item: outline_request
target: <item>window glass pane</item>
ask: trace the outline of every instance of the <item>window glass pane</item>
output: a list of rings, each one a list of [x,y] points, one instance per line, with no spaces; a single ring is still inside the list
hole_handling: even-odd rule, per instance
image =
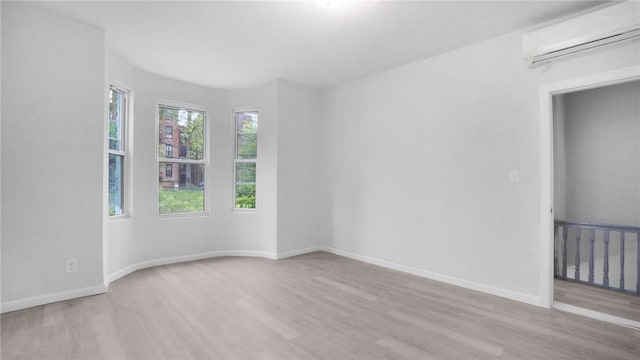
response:
[[[255,209],[256,193],[256,162],[238,162],[235,169],[236,173],[235,187],[236,191],[235,196],[235,208]]]
[[[237,159],[257,159],[257,133],[241,133],[237,135],[237,145],[238,143],[237,152]]]
[[[198,111],[159,106],[159,113],[158,146],[160,158],[177,158],[189,160],[204,160],[204,141],[205,113]],[[177,127],[179,136],[173,136],[174,131]]]
[[[109,165],[108,186],[109,208],[109,215],[111,216],[124,214],[123,213],[123,156],[113,154],[109,154]]]
[[[258,113],[254,111],[252,112],[240,112],[236,113],[236,159],[253,159],[257,158],[257,139]]]
[[[159,214],[200,212],[204,212],[204,164],[185,164],[166,162],[161,162],[159,176]],[[171,176],[167,176],[169,172]]]
[[[123,119],[125,108],[124,94],[118,90],[110,89],[109,110],[109,149],[111,150],[122,151],[122,135]]]

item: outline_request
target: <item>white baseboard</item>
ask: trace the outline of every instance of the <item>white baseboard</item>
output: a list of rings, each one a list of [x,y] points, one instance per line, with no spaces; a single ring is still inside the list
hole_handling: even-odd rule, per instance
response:
[[[1,312],[7,312],[74,298],[105,293],[110,283],[135,271],[150,267],[210,258],[229,256],[258,257],[270,259],[283,259],[316,251],[323,251],[384,267],[474,290],[538,306],[542,306],[540,298],[536,296],[525,294],[453,277],[364,255],[350,252],[327,246],[315,246],[302,249],[279,253],[260,251],[218,251],[149,260],[126,266],[106,276],[104,285],[73,290],[2,303]]]
[[[1,312],[4,313],[28,308],[71,299],[76,298],[106,293],[107,285],[98,285],[94,286],[54,293],[32,297],[11,301],[1,303]]]
[[[150,260],[137,263],[126,266],[110,274],[105,277],[105,284],[96,286],[49,294],[7,302],[1,303],[0,312],[3,313],[70,299],[92,295],[101,294],[106,292],[110,283],[127,275],[135,271],[151,267],[196,260],[211,258],[228,256],[259,257],[276,260],[303,254],[315,251],[322,250],[322,247],[316,246],[277,254],[272,252],[240,250],[218,251],[171,257]]]
[[[283,259],[308,253],[318,251],[325,250],[325,246],[312,246],[314,247],[310,247],[291,251],[278,253],[277,255],[277,259]]]
[[[307,248],[280,253],[276,253],[260,251],[236,250],[229,250],[209,252],[180,256],[156,259],[145,261],[127,266],[108,275],[105,280],[106,285],[135,271],[150,267],[210,258],[229,256],[260,257],[270,259],[282,259],[307,253],[322,250],[322,246],[316,246]]]
[[[636,330],[640,330],[640,322],[620,317],[587,309],[564,303],[554,302],[552,306],[555,309],[599,320],[632,328]]]
[[[437,273],[380,259],[346,251],[331,247],[323,246],[321,250],[342,256],[348,257],[357,260],[376,265],[408,273],[422,277],[454,285],[461,287],[486,293],[525,303],[538,306],[543,306],[540,297],[495,287],[488,285]]]
[[[155,266],[165,265],[196,260],[219,257],[230,256],[255,257],[260,257],[270,259],[277,259],[278,257],[275,253],[260,251],[223,251],[218,251],[201,253],[181,256],[154,259],[129,265],[106,276],[105,281],[106,287],[112,282],[125,276],[135,271]]]

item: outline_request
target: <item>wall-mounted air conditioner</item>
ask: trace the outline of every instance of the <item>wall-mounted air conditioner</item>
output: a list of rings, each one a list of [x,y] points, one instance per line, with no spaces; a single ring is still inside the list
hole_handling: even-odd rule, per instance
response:
[[[523,35],[523,49],[525,58],[531,66],[550,61],[560,57],[611,44],[640,39],[640,1],[626,1],[551,26]]]

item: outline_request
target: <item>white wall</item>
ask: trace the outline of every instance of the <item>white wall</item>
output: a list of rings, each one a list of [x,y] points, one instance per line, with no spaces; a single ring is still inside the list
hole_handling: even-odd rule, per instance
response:
[[[540,172],[538,121],[538,88],[539,84],[640,63],[640,44],[630,44],[561,61],[552,66],[529,69],[521,58],[521,33],[517,32],[335,87],[318,96],[315,91],[282,80],[252,89],[227,91],[211,89],[160,77],[133,67],[119,57],[104,50],[104,32],[24,4],[2,3],[2,84],[13,91],[2,95],[2,302],[101,284],[103,279],[134,264],[226,250],[269,256],[320,244],[376,258],[532,298],[538,293]],[[158,218],[155,207],[157,193],[155,106],[158,98],[208,106],[211,124],[210,211],[206,217]],[[105,79],[122,83],[134,91],[132,195],[131,217],[111,221],[104,218],[104,164]],[[233,212],[233,108],[259,108],[258,211]],[[64,272],[64,261],[72,256],[78,259],[79,271],[70,275]],[[520,185],[507,182],[510,169],[520,169],[522,178]],[[306,194],[317,188],[305,210]],[[103,243],[106,261],[102,267]]]
[[[275,81],[260,87],[227,91],[206,88],[160,77],[132,66],[110,50],[107,55],[107,82],[116,82],[124,85],[132,90],[134,104],[132,150],[132,210],[129,218],[106,219],[106,278],[110,281],[116,273],[133,265],[162,259],[222,252],[273,257],[280,253],[297,250],[318,245],[321,223],[314,218],[320,211],[317,176],[318,172],[318,93],[305,87],[284,81]],[[155,103],[157,99],[185,102],[208,107],[211,137],[209,143],[211,151],[209,214],[205,216],[168,218],[156,216],[157,179],[155,166]],[[257,189],[257,211],[234,211],[233,183],[234,109],[255,109],[259,110]]]
[[[278,250],[278,197],[281,193],[285,204],[298,195],[302,183],[313,188],[307,180],[311,175],[294,165],[278,169],[278,156],[287,165],[294,161],[289,152],[278,154],[278,144],[289,150],[300,141],[290,130],[317,135],[307,128],[314,126],[317,92],[287,82],[282,89],[283,103],[279,104],[280,80],[255,88],[229,91],[207,88],[161,77],[139,69],[105,48],[103,32],[30,5],[8,4],[4,15],[11,30],[3,33],[3,75],[9,75],[4,84],[18,89],[2,99],[12,104],[2,109],[5,119],[20,118],[3,124],[3,152],[21,155],[3,162],[4,195],[10,195],[2,205],[20,210],[2,214],[3,258],[11,260],[3,265],[3,309],[7,302],[18,303],[31,296],[42,296],[29,305],[50,299],[52,293],[71,291],[55,299],[76,294],[83,287],[100,285],[143,265],[219,252],[276,257]],[[210,159],[208,192],[209,212],[205,216],[161,217],[156,215],[157,187],[155,109],[159,99],[206,106],[209,110],[210,132]],[[106,215],[105,144],[106,88],[112,82],[131,88],[133,113],[130,119],[128,170],[130,197],[126,217],[109,219]],[[257,212],[233,211],[233,109],[254,108],[260,110]],[[306,238],[313,212],[303,219],[297,212],[281,214],[287,251],[315,245],[316,238]],[[282,142],[278,137],[278,107],[286,112],[306,111],[304,122],[285,116],[287,127]],[[42,156],[52,149],[62,149],[65,154],[76,148],[74,162]],[[69,275],[63,270],[66,258],[78,258],[79,272]],[[293,185],[277,189],[279,173]],[[67,112],[67,105],[72,103],[83,107],[76,113]],[[43,178],[42,173],[51,173],[62,168],[61,176]],[[53,201],[54,208],[40,207],[42,199]],[[8,178],[9,173],[22,175]],[[22,306],[11,304],[10,309]]]
[[[108,234],[107,242],[109,263],[106,272],[108,276],[130,265],[160,259],[222,251],[245,251],[250,254],[276,255],[276,213],[277,193],[276,189],[277,143],[277,81],[254,89],[226,91],[207,88],[161,77],[134,67],[110,51],[107,58],[108,81],[118,81],[133,90],[134,98],[133,136],[132,207],[132,216],[128,218],[107,220]],[[209,145],[211,164],[209,170],[209,214],[202,216],[172,217],[160,217],[156,215],[157,177],[155,154],[156,141],[155,108],[157,99],[170,100],[209,107],[210,135]],[[260,109],[259,130],[258,211],[248,212],[233,211],[233,130],[232,108],[254,107]]]
[[[412,267],[484,289],[533,302],[538,302],[538,272],[540,261],[540,145],[538,102],[538,89],[540,84],[633,65],[640,63],[640,44],[633,43],[565,59],[552,65],[529,69],[522,58],[522,32],[514,32],[435,57],[343,84],[326,92],[323,147],[328,194],[330,220],[328,246],[346,251]],[[521,184],[509,183],[510,169],[520,169]]]
[[[107,81],[117,81],[132,89],[134,97],[133,162],[133,213],[129,218],[107,220],[107,276],[134,264],[161,259],[223,251],[273,257],[282,253],[316,246],[321,242],[320,233],[321,222],[315,219],[320,210],[318,154],[318,91],[284,81],[275,81],[260,87],[227,91],[209,89],[157,76],[134,67],[110,51],[107,57]],[[171,218],[159,218],[155,213],[157,181],[155,166],[155,102],[157,98],[209,106],[211,126],[210,211],[208,216]],[[232,115],[234,109],[259,109],[257,188],[257,211],[235,211],[233,188],[234,125]]]
[[[566,205],[567,211],[565,220],[574,221],[630,225],[640,225],[640,81],[626,83],[572,93],[564,95],[566,167]]]
[[[230,243],[233,249],[254,250],[264,251],[275,255],[277,250],[277,213],[278,189],[277,185],[278,149],[278,81],[274,81],[261,87],[249,89],[235,90],[229,92],[229,107],[225,120],[225,126],[222,134],[228,136],[229,142],[226,160],[230,170],[229,175],[225,182],[226,193],[229,198],[222,199],[226,213],[221,214],[226,218],[225,222],[233,224],[233,228],[229,228],[228,238],[235,241]],[[256,170],[256,211],[230,211],[234,204],[233,191],[233,142],[234,130],[232,114],[233,109],[258,109],[259,113],[258,126],[258,162]]]
[[[325,225],[322,220],[323,195],[320,144],[320,107],[318,91],[286,81],[279,81],[278,96],[278,247],[278,253],[284,253],[313,247],[322,244]]]
[[[57,16],[41,9],[20,3],[2,2],[2,106],[2,266],[2,298],[4,302],[86,287],[100,286],[102,282],[102,245],[103,109],[105,39],[102,30]],[[66,259],[77,259],[78,269],[76,273],[65,273]]]
[[[224,112],[226,105],[224,93],[201,87],[163,78],[133,67],[109,51],[107,55],[107,82],[116,81],[133,90],[133,136],[131,140],[133,166],[130,173],[132,198],[130,206],[131,217],[126,219],[107,219],[107,233],[108,263],[106,269],[107,276],[125,266],[153,259],[203,252],[211,250],[215,239],[210,234],[210,219],[206,216],[175,218],[158,218],[157,213],[157,168],[155,154],[157,135],[155,120],[156,104],[158,100],[169,100],[209,107],[209,120],[217,121]]]

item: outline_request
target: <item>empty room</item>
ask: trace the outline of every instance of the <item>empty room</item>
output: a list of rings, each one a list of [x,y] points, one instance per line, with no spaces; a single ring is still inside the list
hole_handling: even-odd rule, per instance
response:
[[[45,1],[0,1],[1,27],[0,142],[1,359],[640,359],[640,2],[634,1]]]

